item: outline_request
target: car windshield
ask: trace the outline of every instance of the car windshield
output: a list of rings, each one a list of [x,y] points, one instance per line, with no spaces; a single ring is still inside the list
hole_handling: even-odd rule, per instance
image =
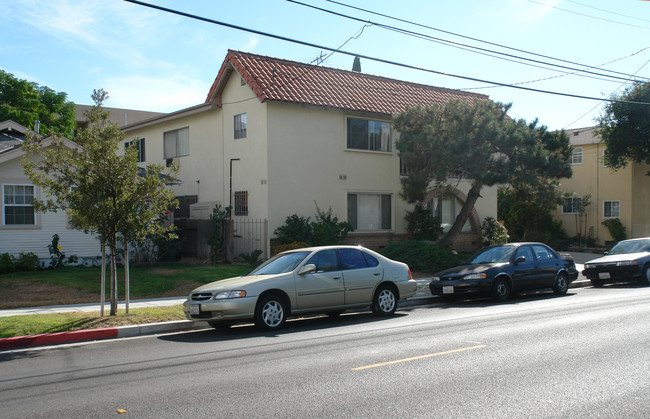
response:
[[[249,273],[248,276],[259,275],[268,275],[284,273],[292,271],[304,258],[308,256],[311,252],[307,251],[300,251],[298,252],[286,253],[277,255],[266,261],[261,265]]]
[[[477,253],[468,259],[467,264],[495,263],[504,263],[510,260],[511,256],[515,249],[515,247],[511,246],[498,246],[496,247],[490,247],[482,250]]]
[[[650,239],[643,239],[641,240],[633,240],[621,241],[610,250],[609,254],[615,255],[619,254],[623,254],[643,252],[650,252]]]

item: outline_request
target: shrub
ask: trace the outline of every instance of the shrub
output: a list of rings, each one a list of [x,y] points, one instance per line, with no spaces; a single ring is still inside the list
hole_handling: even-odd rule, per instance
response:
[[[420,203],[417,203],[412,211],[406,211],[407,231],[412,238],[416,240],[428,240],[435,241],[443,231],[439,218],[433,216],[432,212]]]
[[[249,253],[241,253],[239,256],[243,259],[245,263],[251,267],[251,269],[255,268],[256,267],[260,264],[259,256],[263,253],[263,251],[259,249],[257,249]]]
[[[317,221],[312,222],[313,236],[313,244],[317,246],[338,244],[344,240],[348,233],[354,229],[351,224],[347,222],[339,222],[338,217],[332,214],[331,206],[326,213],[316,206],[317,212],[315,219]]]
[[[207,233],[206,232],[207,243],[210,248],[210,260],[214,263],[221,259],[221,256],[224,249],[225,237],[225,231],[224,224],[226,219],[230,218],[231,211],[231,207],[229,206],[223,209],[218,203],[213,209],[212,213],[210,216],[210,224]]]
[[[281,244],[274,247],[272,251],[273,255],[286,251],[291,250],[307,247],[309,247],[309,244],[304,242],[294,242],[286,244]]]
[[[38,270],[40,267],[40,258],[35,254],[31,252],[25,253],[21,252],[18,257],[15,261],[15,271],[29,271]]]
[[[10,273],[14,272],[16,268],[15,265],[15,258],[11,255],[8,253],[2,253],[4,254],[0,254],[0,274],[9,273]]]
[[[602,225],[606,227],[609,231],[610,235],[614,241],[618,242],[627,238],[625,226],[622,223],[619,218],[610,218],[612,219],[607,219],[602,222]]]
[[[455,266],[463,263],[464,257],[445,247],[441,247],[424,241],[408,240],[399,242],[390,242],[380,253],[389,258],[406,263],[412,271],[435,272]]]
[[[492,217],[486,217],[483,222],[481,226],[483,240],[483,245],[486,246],[500,244],[504,244],[508,242],[509,237],[508,232],[506,228],[503,223],[499,222]]]
[[[277,237],[278,242],[282,244],[288,244],[298,242],[311,243],[313,239],[313,229],[309,217],[305,218],[294,214],[287,217],[284,225],[277,227],[274,233]]]

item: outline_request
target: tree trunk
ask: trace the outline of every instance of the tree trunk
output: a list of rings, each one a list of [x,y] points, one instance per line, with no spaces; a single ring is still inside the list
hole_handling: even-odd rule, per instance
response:
[[[111,301],[110,316],[117,316],[117,299],[118,295],[117,284],[117,272],[116,255],[116,251],[117,243],[115,235],[112,235],[110,241],[110,253],[111,275]]]
[[[483,186],[482,182],[474,181],[468,193],[467,198],[459,214],[456,218],[451,228],[439,242],[439,246],[446,247],[450,246],[461,232],[463,227],[468,219],[472,211],[477,200],[480,196],[480,192]]]

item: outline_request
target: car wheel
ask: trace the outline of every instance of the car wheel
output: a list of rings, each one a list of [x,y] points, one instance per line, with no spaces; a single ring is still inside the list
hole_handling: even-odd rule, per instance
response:
[[[397,300],[396,293],[394,288],[388,285],[381,285],[375,293],[371,307],[372,312],[379,315],[383,316],[387,316],[392,315],[396,311],[397,305]]]
[[[599,279],[590,279],[592,286],[593,286],[598,288],[603,287],[604,281],[603,281]]]
[[[568,277],[565,273],[561,272],[563,273],[559,273],[556,279],[555,283],[553,287],[553,291],[554,293],[559,295],[563,295],[567,293],[569,286],[569,282]]]
[[[642,284],[647,286],[650,285],[650,264],[646,264],[643,270],[641,281]]]
[[[276,330],[281,328],[286,321],[287,311],[285,304],[281,298],[274,294],[270,294],[262,297],[258,302],[256,308],[254,322],[257,327],[263,330]]]
[[[493,285],[492,290],[492,299],[495,301],[500,302],[508,300],[510,297],[511,292],[509,284],[505,278],[496,278]]]
[[[224,322],[216,321],[208,321],[208,324],[212,327],[217,330],[224,330],[228,329],[234,324],[233,322],[223,321]]]

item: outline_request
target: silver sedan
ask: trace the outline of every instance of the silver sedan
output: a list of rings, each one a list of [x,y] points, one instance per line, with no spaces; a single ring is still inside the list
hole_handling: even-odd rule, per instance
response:
[[[288,317],[308,313],[338,314],[348,309],[370,307],[375,314],[382,316],[392,315],[396,310],[398,300],[412,297],[416,292],[417,286],[407,265],[387,258],[366,248],[355,246],[325,246],[298,249],[281,253],[268,260],[247,275],[213,282],[200,287],[192,291],[182,307],[188,320],[206,321],[215,328],[228,327],[234,323],[253,320],[258,327],[264,330],[273,330],[281,328]]]

